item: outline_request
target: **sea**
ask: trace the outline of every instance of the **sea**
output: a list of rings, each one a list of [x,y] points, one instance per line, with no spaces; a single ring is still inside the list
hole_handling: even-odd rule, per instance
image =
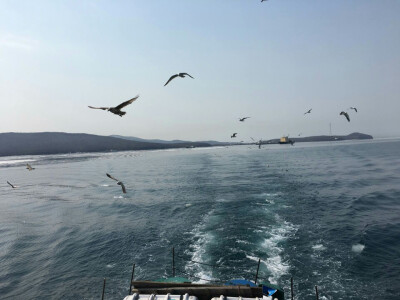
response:
[[[185,149],[7,157],[0,158],[0,299],[101,299],[103,278],[106,278],[105,299],[123,299],[128,293],[133,266],[135,280],[153,280],[174,275],[188,278],[194,282],[222,283],[232,279],[255,280],[259,261],[258,283],[268,282],[284,288],[286,299],[290,299],[290,281],[293,277],[294,297],[302,300],[315,299],[315,285],[318,289],[320,299],[400,299],[400,139],[381,140],[305,143],[291,145],[265,145],[260,149],[254,145]],[[107,177],[106,172],[124,182],[128,194],[123,194],[120,185]],[[26,162],[36,169],[26,170]],[[18,186],[14,190],[6,181]],[[175,271],[172,265],[174,248]]]

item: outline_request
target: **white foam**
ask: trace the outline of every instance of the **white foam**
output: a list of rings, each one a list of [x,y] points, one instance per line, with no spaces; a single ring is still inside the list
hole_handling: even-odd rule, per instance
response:
[[[9,165],[23,163],[28,162],[32,162],[37,160],[31,159],[22,159],[20,160],[12,160],[0,161],[0,165]]]
[[[356,245],[352,245],[352,251],[356,253],[360,253],[364,250],[365,246],[366,245],[358,244],[354,244]]]
[[[108,268],[112,268],[116,265],[114,264],[107,264],[106,267]]]
[[[288,263],[283,260],[281,254],[284,251],[280,244],[285,241],[297,231],[297,227],[289,222],[282,220],[277,214],[275,217],[278,224],[273,226],[269,232],[269,237],[264,240],[262,247],[266,250],[265,252],[269,254],[269,256],[266,261],[262,261],[265,265],[269,271],[271,275],[268,279],[273,284],[277,284],[280,277],[288,273],[290,267]]]
[[[189,207],[193,205],[191,203],[187,203],[186,202],[185,207]]]
[[[114,196],[114,199],[123,199],[125,197],[121,196]]]
[[[326,250],[326,247],[325,246],[321,244],[317,244],[317,245],[312,246],[312,249],[316,251],[321,251]]]
[[[213,241],[214,237],[210,232],[205,232],[207,224],[209,223],[210,216],[213,214],[214,210],[212,210],[206,214],[202,222],[195,226],[191,233],[193,234],[193,238],[196,242],[192,244],[193,250],[191,257],[191,261],[204,262],[203,257],[205,256],[206,250],[207,245]],[[194,274],[197,278],[193,282],[202,283],[208,283],[208,280],[213,280],[211,272],[203,269],[202,265],[190,262],[185,266],[185,270],[190,274]],[[201,278],[206,279],[206,280],[199,279]]]

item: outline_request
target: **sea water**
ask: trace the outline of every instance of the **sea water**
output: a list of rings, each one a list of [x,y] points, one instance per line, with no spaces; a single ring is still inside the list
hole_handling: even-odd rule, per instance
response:
[[[0,158],[0,299],[100,299],[103,279],[107,278],[106,299],[122,299],[128,293],[132,264],[136,264],[135,279],[148,280],[172,276],[172,247],[175,248],[176,275],[186,277],[196,282],[225,281],[236,278],[254,280],[259,258],[261,262],[258,282],[270,282],[282,286],[289,296],[290,277],[294,278],[295,299],[315,299],[314,286],[318,286],[321,299],[400,299],[400,140],[369,141],[320,143],[298,143],[294,146],[286,145],[245,146],[106,153],[94,153]],[[120,187],[105,174],[109,173],[125,183],[127,194],[123,194]],[[27,162],[37,169],[31,171],[24,169]],[[6,182],[19,186],[13,190]]]

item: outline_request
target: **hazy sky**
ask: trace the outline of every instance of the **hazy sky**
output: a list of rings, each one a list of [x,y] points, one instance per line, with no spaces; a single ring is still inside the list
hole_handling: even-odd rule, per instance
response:
[[[329,123],[332,123],[332,134],[346,134],[357,131],[380,137],[400,135],[400,1],[396,0],[270,0],[262,3],[258,0],[184,0],[100,1],[11,1],[0,0],[0,132],[26,132],[49,131],[79,132],[106,135],[116,134],[149,138],[202,140],[208,139],[229,140],[232,132],[238,132],[238,140],[249,140],[250,136],[257,138],[274,138],[286,134],[296,136],[300,133],[306,135],[329,134]],[[87,106],[114,106],[137,95],[141,98],[126,108],[127,114],[123,117],[99,110],[91,110]],[[179,72],[187,72],[196,78],[175,79],[167,87],[163,86],[169,76]],[[351,123],[338,113],[354,105],[359,109],[358,113],[350,112]],[[238,119],[243,116],[252,116],[242,124]],[[313,112],[306,116],[302,114],[311,108]]]

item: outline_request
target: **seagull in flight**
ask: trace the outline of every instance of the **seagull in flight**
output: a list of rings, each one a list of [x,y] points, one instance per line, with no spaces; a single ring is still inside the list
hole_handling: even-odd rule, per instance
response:
[[[358,108],[352,107],[349,108],[355,110],[355,112],[358,112],[357,109]]]
[[[16,188],[18,187],[12,184],[8,181],[7,182],[13,189]]]
[[[340,114],[340,115],[344,115],[348,121],[349,122],[350,122],[350,118],[347,112],[342,111]]]
[[[242,117],[244,118],[239,118],[239,121],[242,122],[251,117]]]
[[[237,133],[233,133],[231,136],[231,138],[236,138]]]
[[[94,109],[100,109],[109,111],[114,114],[118,115],[121,117],[127,113],[123,111],[121,111],[121,109],[137,100],[139,96],[140,95],[138,95],[133,98],[129,100],[122,103],[115,107],[96,107],[88,106],[89,108]]]
[[[124,193],[126,193],[126,190],[124,184],[120,181],[112,176],[110,174],[106,173],[107,176],[112,179],[118,182],[116,183],[122,187],[123,194]]]
[[[30,164],[26,164],[27,167],[25,168],[28,169],[30,171],[34,170],[36,168],[32,168]]]
[[[313,109],[309,109],[308,111],[303,114],[305,115],[311,113],[311,110]]]
[[[179,76],[180,77],[184,78],[186,75],[192,78],[193,79],[195,78],[193,77],[187,73],[177,73],[179,74],[172,75],[169,79],[164,85],[165,86],[172,80]]]
[[[257,142],[251,137],[250,137],[255,143],[255,145],[258,145],[259,149],[261,149],[262,141],[262,139],[261,139]]]

